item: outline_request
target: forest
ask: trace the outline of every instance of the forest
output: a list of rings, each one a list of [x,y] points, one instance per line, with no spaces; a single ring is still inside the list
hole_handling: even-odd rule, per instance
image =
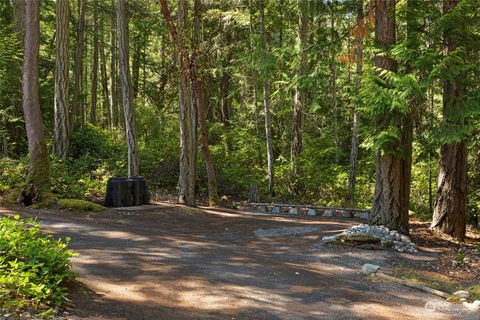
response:
[[[23,1],[2,1],[1,28],[1,96],[3,151],[2,169],[6,186],[25,176],[28,122],[38,130],[32,139],[43,149],[30,161],[39,162],[38,187],[45,183],[54,194],[93,199],[102,195],[106,178],[114,174],[145,175],[156,192],[179,193],[179,202],[194,205],[197,197],[216,203],[219,194],[247,198],[251,184],[258,185],[262,199],[371,207],[374,199],[378,210],[404,215],[410,204],[411,211],[431,216],[436,209],[440,215],[468,216],[470,222],[478,224],[478,150],[475,137],[478,124],[478,4],[474,1],[419,1],[399,1],[394,11],[388,1],[376,6],[373,2],[353,1],[229,1],[195,2],[191,9],[187,1],[179,1],[178,6],[165,2],[133,1],[116,12],[115,2],[97,1],[41,1],[38,70],[38,110],[22,110],[22,61],[25,32],[23,25],[30,17],[19,9]],[[390,196],[397,198],[399,208],[392,207]],[[374,180],[375,172],[378,179],[393,180],[384,184]],[[23,69],[34,69],[34,65],[26,64]],[[383,200],[382,193],[392,193]]]
[[[5,310],[24,320],[31,307],[42,317],[68,316],[70,288],[79,318],[132,319],[204,319],[287,319],[323,319],[339,311],[345,319],[414,317],[438,319],[470,318],[454,308],[464,307],[480,313],[480,191],[480,4],[478,0],[9,0],[0,0],[0,319]],[[107,209],[107,185],[119,177],[147,181],[151,206]],[[427,292],[460,304],[441,311],[428,307],[429,298],[408,292],[408,304],[392,283],[393,292],[360,277],[357,269],[363,264],[362,273]],[[329,296],[344,298],[355,307],[328,302]],[[365,295],[365,300],[386,309],[374,311],[370,304],[360,305],[357,297]],[[343,215],[349,210],[365,213],[367,218]],[[328,291],[337,285],[340,293]]]
[[[372,208],[372,219],[408,233],[408,211],[426,220],[434,218],[432,226],[462,240],[466,223],[478,225],[480,205],[479,137],[479,8],[477,0],[447,1],[352,1],[265,0],[233,1],[128,1],[84,0],[41,1],[36,11],[24,10],[37,1],[3,0],[0,5],[0,134],[2,138],[1,188],[4,198],[17,200],[21,192],[26,204],[68,197],[102,202],[107,179],[115,175],[145,176],[153,196],[175,196],[180,202],[194,207],[197,202],[215,205],[223,194],[242,201],[253,197],[266,202],[305,203],[338,206]]]

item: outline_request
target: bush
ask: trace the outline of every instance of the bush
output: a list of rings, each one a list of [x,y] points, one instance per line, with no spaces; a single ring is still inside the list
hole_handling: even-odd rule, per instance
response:
[[[32,219],[21,220],[18,215],[13,218],[3,217],[0,221],[0,308],[11,310],[21,308],[32,307],[38,310],[61,305],[66,301],[67,293],[66,283],[74,279],[74,275],[71,271],[69,259],[76,254],[67,248],[69,240],[56,240],[51,236],[40,233],[39,225]]]

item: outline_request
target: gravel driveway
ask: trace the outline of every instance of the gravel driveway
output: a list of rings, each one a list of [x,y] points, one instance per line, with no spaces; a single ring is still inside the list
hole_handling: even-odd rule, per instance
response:
[[[181,206],[138,210],[112,210],[92,215],[65,213],[39,212],[35,215],[47,231],[63,237],[68,235],[72,238],[71,247],[81,255],[72,261],[82,286],[76,289],[72,297],[75,306],[70,311],[72,319],[297,319],[477,319],[480,317],[467,313],[460,307],[430,295],[397,285],[371,280],[360,273],[361,266],[367,262],[381,265],[385,271],[400,262],[422,264],[435,259],[435,255],[423,253],[412,254],[344,248],[328,248],[319,243],[322,236],[334,234],[360,221],[352,219],[324,219],[305,217],[255,215],[231,211],[192,209]]]

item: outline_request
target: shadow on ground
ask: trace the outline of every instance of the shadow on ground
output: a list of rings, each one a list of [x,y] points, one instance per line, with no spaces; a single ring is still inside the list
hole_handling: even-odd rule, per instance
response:
[[[81,254],[71,262],[82,284],[73,293],[72,319],[367,319],[457,319],[452,313],[426,309],[424,304],[435,298],[396,285],[371,281],[360,274],[359,270],[364,263],[375,263],[388,268],[400,260],[417,265],[435,258],[430,254],[419,255],[397,254],[393,252],[324,247],[319,243],[322,236],[338,232],[359,221],[279,216],[255,216],[217,210],[204,210],[178,207],[138,212],[112,210],[90,216],[43,212],[36,216],[46,230],[60,237],[71,236],[71,248]],[[309,226],[308,233],[283,236],[282,231],[297,226]],[[278,236],[263,238],[253,235],[257,229],[278,229]]]

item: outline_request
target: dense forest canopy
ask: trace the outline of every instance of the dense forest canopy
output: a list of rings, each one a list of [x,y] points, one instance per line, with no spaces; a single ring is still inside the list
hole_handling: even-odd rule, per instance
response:
[[[25,196],[38,193],[98,200],[103,198],[107,179],[113,175],[146,176],[153,196],[177,194],[179,202],[194,206],[198,199],[216,204],[220,195],[253,200],[372,208],[372,223],[385,224],[408,234],[408,210],[433,221],[431,226],[462,239],[466,222],[478,224],[480,205],[480,142],[478,137],[480,105],[480,7],[477,0],[322,0],[180,0],[176,1],[96,0],[0,0],[0,131],[2,150],[0,192],[20,192]],[[35,9],[39,3],[38,72],[35,67]],[[50,158],[45,153],[42,144],[46,144]],[[47,198],[33,196],[33,202]]]

